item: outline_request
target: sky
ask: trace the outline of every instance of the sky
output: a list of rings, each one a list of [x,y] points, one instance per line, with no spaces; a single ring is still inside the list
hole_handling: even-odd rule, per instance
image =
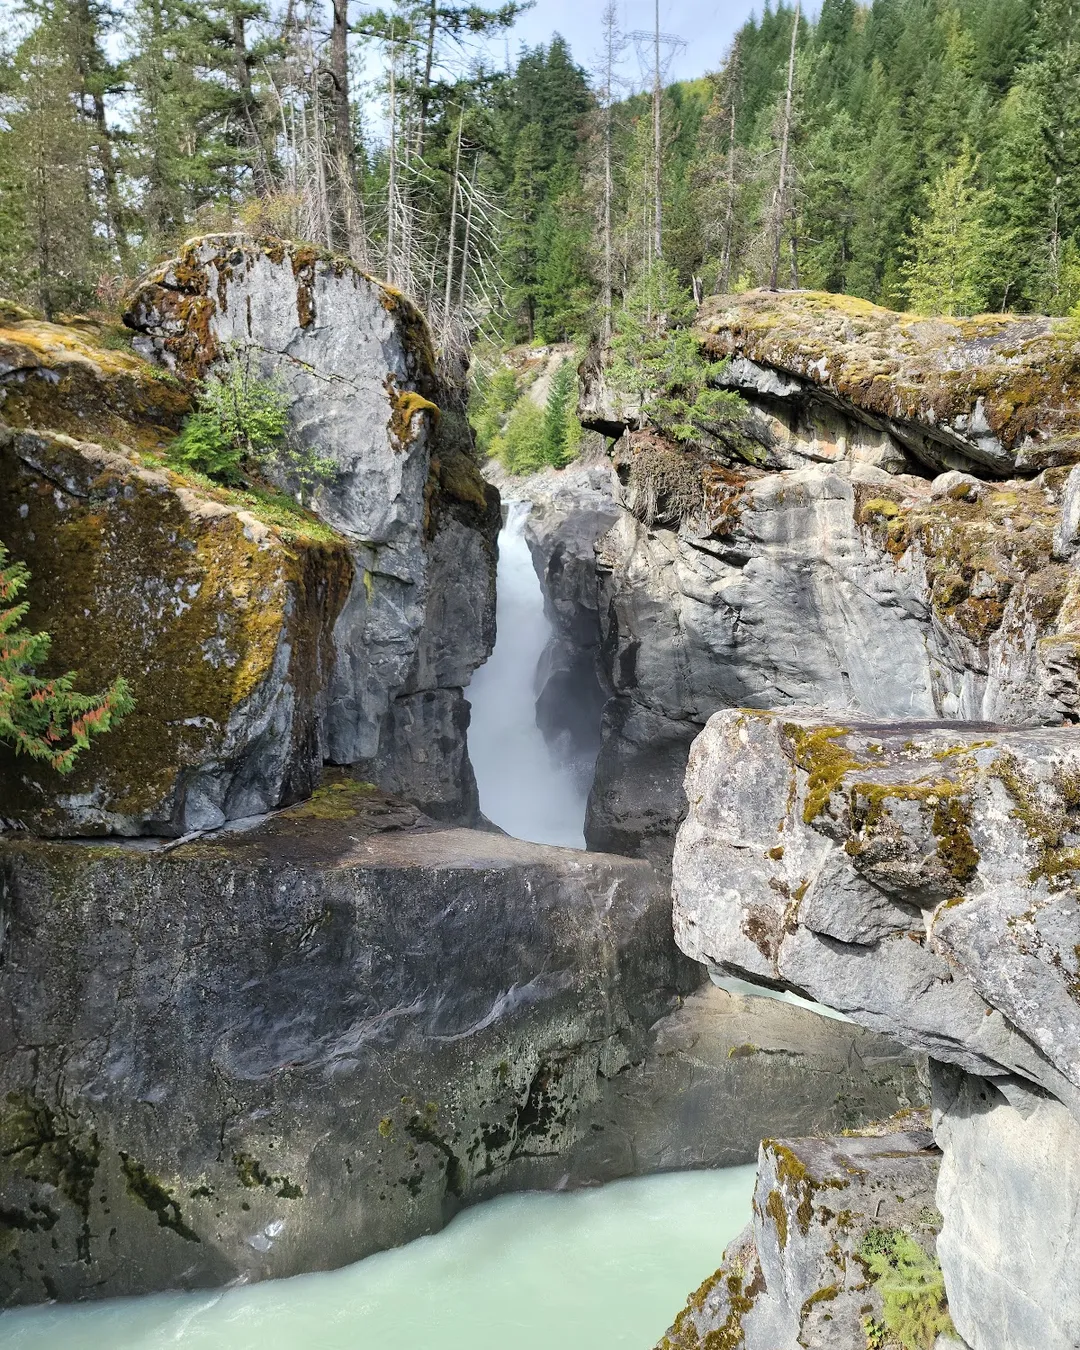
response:
[[[736,31],[753,12],[761,13],[763,0],[660,0],[660,30],[682,38],[687,45],[673,55],[667,74],[667,80],[690,79],[719,68]],[[601,17],[605,0],[538,0],[533,9],[520,18],[509,36],[511,57],[520,43],[535,44],[548,41],[554,32],[559,32],[569,43],[576,61],[587,69],[598,63],[601,40]],[[654,23],[654,0],[619,0],[620,26],[624,31],[652,30]],[[624,68],[625,77],[641,84],[637,57],[631,46]]]

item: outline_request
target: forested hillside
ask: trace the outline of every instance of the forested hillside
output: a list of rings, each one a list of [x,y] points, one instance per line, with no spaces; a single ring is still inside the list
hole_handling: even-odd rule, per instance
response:
[[[952,313],[1004,308],[1068,314],[1080,301],[1080,13],[1073,0],[827,0],[810,20],[786,3],[745,24],[718,73],[662,91],[659,148],[648,82],[610,4],[597,18],[598,68],[588,72],[559,36],[495,69],[489,52],[512,40],[519,3],[490,8],[407,0],[375,13],[345,0],[137,0],[124,8],[104,0],[23,0],[0,33],[0,292],[49,314],[110,306],[137,272],[195,230],[238,227],[307,239],[352,258],[418,298],[447,350],[483,334],[502,342],[563,339],[602,332],[632,297],[673,273],[699,293],[769,283],[844,291],[897,307]]]

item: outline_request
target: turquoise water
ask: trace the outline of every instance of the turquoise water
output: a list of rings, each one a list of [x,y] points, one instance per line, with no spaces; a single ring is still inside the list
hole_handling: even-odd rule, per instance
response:
[[[651,1350],[695,1287],[718,1266],[723,1249],[750,1218],[753,1166],[628,1180],[585,1191],[504,1197],[462,1213],[442,1232],[336,1271],[206,1293],[161,1295],[63,1307],[50,1306],[0,1315],[0,1345],[6,1350],[304,1350],[613,1350],[617,1347]]]

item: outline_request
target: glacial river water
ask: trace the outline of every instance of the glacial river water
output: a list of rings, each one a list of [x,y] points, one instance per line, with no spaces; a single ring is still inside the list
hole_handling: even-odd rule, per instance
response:
[[[362,1350],[651,1350],[693,1289],[718,1266],[723,1248],[749,1220],[754,1168],[748,1167],[629,1180],[578,1192],[503,1197],[462,1213],[442,1232],[336,1271],[206,1293],[160,1295],[68,1307],[45,1307],[0,1315],[0,1346],[10,1350]]]

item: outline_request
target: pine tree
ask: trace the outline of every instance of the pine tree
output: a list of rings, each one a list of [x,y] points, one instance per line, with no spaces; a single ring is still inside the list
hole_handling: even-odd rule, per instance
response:
[[[573,459],[576,452],[576,439],[571,432],[571,424],[577,425],[575,414],[577,395],[577,383],[574,360],[567,359],[561,363],[552,377],[544,414],[543,437],[543,457],[546,463],[555,467],[563,467]]]
[[[71,772],[80,754],[90,747],[91,738],[108,731],[135,707],[126,681],[119,676],[103,694],[85,695],[75,692],[73,671],[50,679],[39,676],[37,670],[47,662],[52,639],[47,634],[30,632],[21,626],[29,606],[18,598],[28,584],[29,574],[24,564],[11,562],[6,548],[0,543],[0,741],[19,753],[45,763],[62,775]]]
[[[103,205],[96,190],[94,145],[91,127],[80,106],[82,81],[71,43],[73,14],[67,0],[53,0],[30,13],[32,25],[13,53],[9,79],[11,93],[0,148],[0,178],[5,184],[0,219],[4,246],[0,260],[0,278],[9,292],[39,307],[50,319],[62,310],[79,310],[91,303],[98,274],[109,262],[104,237]]]
[[[966,145],[956,162],[946,168],[935,182],[925,214],[912,223],[911,259],[904,267],[909,302],[917,312],[950,315],[977,313],[985,306],[995,240],[985,224],[986,195],[977,183],[978,165]]]

